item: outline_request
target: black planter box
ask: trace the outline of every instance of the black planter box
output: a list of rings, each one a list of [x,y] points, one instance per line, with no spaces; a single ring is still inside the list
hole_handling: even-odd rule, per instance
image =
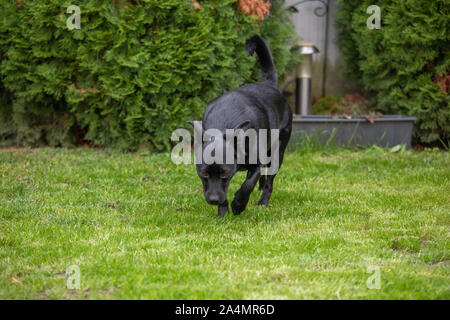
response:
[[[300,117],[295,116],[293,122],[292,133],[290,143],[290,147],[294,147],[302,144],[303,139],[309,139],[314,142],[324,144],[339,146],[359,146],[363,147],[373,145],[377,145],[381,147],[390,147],[403,144],[410,150],[414,122],[417,118],[408,116],[396,115],[385,115],[379,118],[375,118],[373,123],[362,117],[347,119],[341,116],[337,118],[333,118],[325,115],[309,115]]]

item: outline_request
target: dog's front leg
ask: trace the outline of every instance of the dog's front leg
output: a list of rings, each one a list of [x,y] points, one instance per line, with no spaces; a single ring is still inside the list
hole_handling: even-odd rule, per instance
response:
[[[260,167],[255,167],[248,171],[246,179],[239,190],[237,191],[233,200],[231,204],[232,210],[235,215],[237,215],[244,211],[247,205],[251,193],[255,187],[260,177],[261,173]]]
[[[226,199],[225,202],[221,204],[218,205],[218,217],[224,217],[228,212],[229,211],[228,202]]]

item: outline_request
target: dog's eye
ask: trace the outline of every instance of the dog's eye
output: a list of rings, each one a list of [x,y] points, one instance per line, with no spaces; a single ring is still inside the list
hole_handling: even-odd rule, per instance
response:
[[[200,176],[204,178],[208,178],[209,176],[210,175],[206,172],[202,172],[201,171]]]

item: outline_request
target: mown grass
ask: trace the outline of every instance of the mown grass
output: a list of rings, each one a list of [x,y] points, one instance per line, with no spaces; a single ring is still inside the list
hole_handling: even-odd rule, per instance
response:
[[[450,256],[448,243],[450,219],[450,155],[442,152],[389,152],[384,150],[289,152],[276,180],[270,208],[256,206],[260,192],[254,192],[247,209],[241,216],[228,215],[223,219],[216,218],[216,208],[205,204],[200,182],[192,165],[173,165],[168,154],[125,154],[92,149],[5,149],[0,151],[0,299],[114,299],[266,299],[414,299],[449,299]],[[72,265],[78,265],[81,272],[81,290],[67,290],[65,270]],[[365,283],[372,274],[367,272],[370,265],[380,269],[381,289],[369,289]],[[244,178],[242,172],[232,181],[230,198]]]

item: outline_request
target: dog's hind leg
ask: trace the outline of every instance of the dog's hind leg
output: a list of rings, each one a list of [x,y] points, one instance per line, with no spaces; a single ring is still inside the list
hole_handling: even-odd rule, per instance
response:
[[[273,184],[276,174],[272,175],[265,176],[264,185],[261,188],[261,179],[260,182],[260,189],[262,188],[263,192],[257,205],[263,205],[267,207],[273,190]],[[285,150],[287,146],[289,139],[291,133],[290,128],[286,128],[286,129],[281,131],[280,138],[281,144],[280,142],[279,157],[279,167],[281,168],[284,156]],[[263,178],[264,176],[260,177]]]
[[[258,205],[261,205],[268,206],[269,201],[273,190],[273,183],[275,176],[276,175],[271,175],[267,176],[265,183],[263,187],[263,192],[258,203]]]
[[[266,182],[266,177],[265,175],[261,175],[261,177],[259,179],[259,190],[263,190],[265,182]]]
[[[246,179],[239,190],[235,194],[234,198],[231,204],[231,207],[234,214],[237,215],[244,211],[248,203],[249,199],[251,193],[255,187],[259,179],[261,174],[261,170],[259,166],[255,166],[250,169],[247,173]]]

